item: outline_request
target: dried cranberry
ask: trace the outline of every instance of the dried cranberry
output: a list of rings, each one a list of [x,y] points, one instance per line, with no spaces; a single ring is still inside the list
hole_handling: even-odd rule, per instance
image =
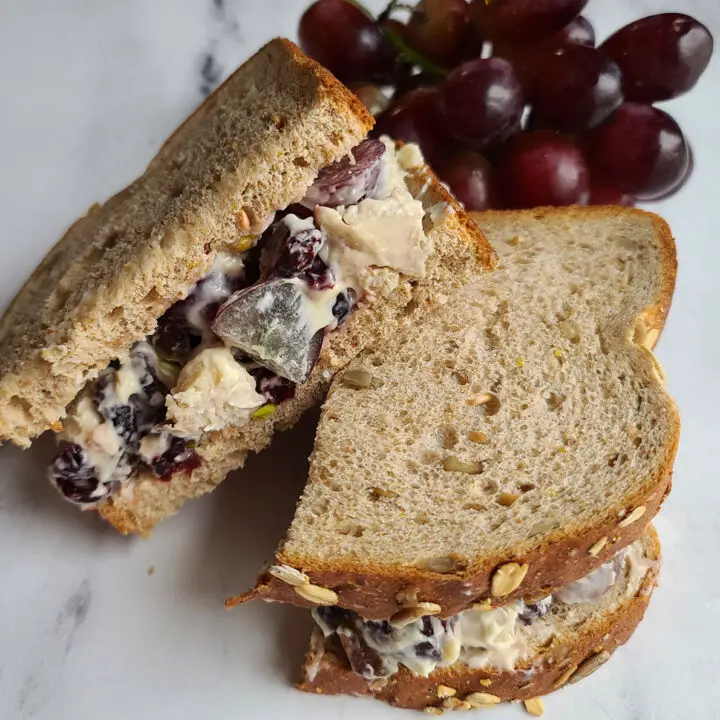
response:
[[[433,626],[432,621],[430,616],[423,616],[421,619],[421,624],[422,626],[420,630],[423,635],[427,637],[432,637],[435,633]]]
[[[531,624],[537,619],[546,615],[550,610],[552,603],[552,597],[548,596],[539,600],[535,603],[526,604],[524,603],[519,613],[518,617],[522,624],[527,626]]]
[[[335,277],[333,272],[330,267],[325,264],[319,257],[316,257],[312,264],[300,277],[312,290],[323,290],[332,288],[335,283]]]
[[[184,472],[189,474],[200,465],[200,459],[197,453],[193,449],[189,448],[185,439],[177,436],[172,436],[169,448],[161,455],[151,460],[150,465],[151,469],[160,480],[167,481],[171,479],[172,475],[178,472]]]
[[[415,654],[419,657],[436,661],[440,661],[442,659],[442,655],[438,647],[430,641],[425,641],[415,645],[414,648]]]
[[[299,275],[310,268],[325,240],[324,233],[316,228],[306,228],[299,230],[296,234],[292,234],[292,225],[300,219],[291,215],[275,224],[263,249],[260,261],[261,278],[293,277]]]
[[[101,485],[94,468],[85,452],[79,445],[64,441],[59,444],[59,450],[50,468],[50,480],[68,500],[80,504],[96,503],[109,493],[109,489]]]
[[[393,635],[393,629],[388,621],[376,621],[368,620],[364,622],[366,631],[376,644],[381,644]]]
[[[337,606],[322,606],[313,609],[313,615],[318,623],[322,626],[325,633],[335,632],[341,625],[352,626],[352,616],[350,612]]]
[[[267,398],[268,401],[277,404],[293,398],[296,390],[296,384],[285,378],[279,376],[268,369],[263,367],[259,367],[250,371],[251,375],[256,378],[256,390]]]
[[[343,625],[337,629],[337,636],[353,671],[357,674],[368,679],[386,676],[388,672],[382,655],[375,649],[370,646],[356,629],[347,625]]]
[[[330,207],[355,204],[375,189],[380,175],[382,157],[386,148],[381,141],[374,139],[366,139],[353,149],[350,155],[322,169],[301,203],[310,208],[320,205]]]
[[[185,320],[177,317],[177,312],[173,311],[169,316],[168,312],[159,320],[157,329],[153,337],[153,344],[161,355],[168,360],[184,363],[192,350],[200,344],[201,340],[200,333],[188,327]]]
[[[346,291],[340,293],[337,297],[332,309],[333,316],[337,319],[338,325],[343,323],[356,303],[356,293],[352,288],[348,288]]]

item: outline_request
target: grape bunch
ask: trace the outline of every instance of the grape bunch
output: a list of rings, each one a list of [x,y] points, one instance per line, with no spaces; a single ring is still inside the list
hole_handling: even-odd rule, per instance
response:
[[[691,90],[707,66],[713,51],[713,36],[700,21],[681,13],[662,13],[631,22],[597,46],[593,25],[581,14],[589,0],[420,0],[414,7],[394,0],[375,18],[354,0],[317,0],[303,14],[299,28],[300,43],[305,52],[325,65],[363,100],[377,118],[375,133],[418,144],[429,163],[467,209],[524,208],[542,205],[627,204],[664,198],[680,189],[694,167],[691,149],[675,119],[653,103],[669,100]]]

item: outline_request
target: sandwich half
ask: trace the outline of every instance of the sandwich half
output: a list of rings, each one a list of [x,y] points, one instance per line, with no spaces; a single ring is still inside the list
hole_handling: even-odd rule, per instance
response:
[[[587,677],[608,660],[616,649],[630,638],[645,612],[659,572],[660,546],[651,525],[639,539],[587,576],[546,597],[533,600],[516,600],[492,610],[480,605],[441,620],[432,615],[389,621],[364,620],[353,612],[335,607],[318,607],[312,611],[316,621],[299,688],[312,693],[369,695],[403,708],[422,709],[434,715],[449,710],[491,707],[503,701],[524,700],[530,714],[542,714],[540,696]]]
[[[24,446],[49,427],[59,433],[59,449],[50,471],[52,481],[66,498],[85,508],[95,508],[121,532],[147,532],[189,499],[210,491],[251,452],[267,446],[275,430],[293,425],[303,411],[321,399],[335,373],[366,347],[383,347],[402,325],[495,262],[493,251],[463,211],[437,183],[414,146],[396,148],[389,139],[365,139],[373,120],[353,94],[287,40],[273,40],[242,66],[173,134],[138,180],[75,223],[45,258],[0,320],[0,438]]]
[[[499,253],[499,269],[460,289],[424,318],[422,325],[398,333],[393,344],[363,353],[336,377],[321,415],[307,483],[290,528],[271,567],[251,590],[228,603],[257,598],[307,605],[333,604],[369,619],[385,620],[404,610],[404,598],[411,591],[443,618],[483,602],[492,607],[525,597],[545,595],[590,573],[640,537],[669,491],[679,432],[678,412],[665,389],[662,371],[652,351],[671,302],[676,268],[674,245],[667,225],[655,215],[622,207],[487,213],[476,219]]]

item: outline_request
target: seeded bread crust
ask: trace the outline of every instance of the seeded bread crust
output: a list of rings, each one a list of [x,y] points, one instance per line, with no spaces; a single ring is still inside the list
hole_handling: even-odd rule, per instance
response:
[[[259,228],[270,213],[300,199],[321,168],[343,157],[372,128],[373,120],[357,97],[286,39],[272,40],[241,67],[170,137],[142,176],[103,205],[95,205],[53,247],[7,309],[0,322],[0,438],[25,447],[39,434],[50,427],[58,429],[66,407],[82,387],[112,360],[126,355],[130,347],[155,329],[157,319],[209,272],[218,251]]]
[[[231,427],[205,436],[197,449],[203,464],[189,476],[178,472],[168,483],[145,477],[136,483],[132,491],[111,499],[99,509],[100,514],[121,532],[148,534],[158,522],[178,511],[185,501],[211,491],[233,470],[242,466],[249,452],[257,452],[268,446],[277,431],[292,427],[306,410],[320,402],[326,394],[334,375],[364,349],[383,348],[400,328],[412,326],[421,314],[481,272],[492,269],[496,261],[495,253],[478,228],[442,186],[430,170],[426,167],[407,177],[409,189],[415,197],[421,199],[426,210],[426,228],[435,248],[427,263],[426,277],[419,281],[402,279],[398,288],[387,297],[360,305],[341,328],[327,335],[317,364],[307,381],[298,387],[294,398],[279,405],[275,413],[267,419],[253,421],[242,427]]]
[[[319,556],[301,556],[282,546],[276,554],[275,564],[285,564],[305,572],[312,584],[331,589],[338,595],[337,604],[367,618],[387,619],[402,607],[397,594],[413,586],[420,600],[440,604],[442,617],[454,614],[483,599],[492,598],[491,582],[494,571],[504,563],[515,562],[529,565],[527,575],[515,590],[494,600],[495,606],[517,598],[544,594],[587,575],[621,549],[641,536],[670,490],[673,463],[679,438],[679,419],[674,405],[667,397],[668,433],[658,457],[654,475],[644,483],[642,493],[613,498],[590,522],[579,528],[562,527],[535,540],[529,540],[511,556],[490,552],[472,561],[460,572],[439,573],[413,566],[374,565],[366,561],[325,561]],[[642,311],[641,317],[649,330],[661,331],[671,302],[676,272],[674,243],[668,225],[658,216],[633,209],[601,207],[597,208],[544,209],[516,212],[492,212],[473,216],[490,238],[498,229],[548,221],[571,227],[576,222],[591,220],[598,223],[618,217],[630,227],[635,223],[652,226],[661,259],[661,274],[656,285],[655,302]],[[312,607],[313,603],[300,596],[291,586],[266,572],[251,591],[228,600],[229,606],[258,598]],[[623,528],[619,523],[632,509],[645,507],[642,516]],[[596,547],[604,538],[607,542],[598,552]]]
[[[302,680],[296,686],[301,690],[317,694],[371,696],[399,707],[419,710],[431,706],[442,707],[437,691],[440,684],[458,691],[453,697],[461,700],[470,693],[479,692],[492,694],[504,701],[524,700],[547,694],[564,685],[571,670],[587,661],[586,670],[600,653],[611,654],[628,640],[642,619],[657,581],[659,565],[648,571],[636,595],[627,598],[609,612],[601,612],[579,628],[565,633],[559,642],[554,642],[537,657],[533,657],[514,670],[494,672],[483,669],[473,669],[461,664],[436,670],[426,679],[402,667],[387,683],[367,681],[352,671],[343,656],[327,649],[320,630],[315,631],[304,663]],[[650,556],[656,559],[660,558],[660,546],[654,528],[649,528],[649,539],[652,548]],[[527,671],[532,665],[534,672],[530,676]]]

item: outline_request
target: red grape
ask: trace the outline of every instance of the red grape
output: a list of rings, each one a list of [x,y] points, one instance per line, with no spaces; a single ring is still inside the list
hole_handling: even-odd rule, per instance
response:
[[[528,90],[529,100],[533,108],[534,122],[557,130],[570,132],[579,131],[598,124],[622,103],[620,69],[594,48],[580,45],[570,45],[548,53],[537,55]]]
[[[342,81],[349,84],[369,82],[386,79],[391,74],[394,58],[394,52],[380,29],[369,16],[357,6],[347,0],[318,0],[307,9],[301,18],[299,26],[300,45],[304,52],[326,67]]]
[[[482,36],[494,40],[521,42],[534,41],[557,31],[564,27],[582,11],[588,0],[491,0],[474,0],[471,5],[472,16]]]
[[[438,91],[439,108],[447,130],[450,134],[472,147],[479,149],[503,141],[518,130],[524,106],[524,99],[521,86],[510,63],[499,57],[471,61],[458,66],[444,81]]]
[[[673,195],[685,186],[685,185],[690,178],[694,170],[694,153],[689,143],[687,143],[688,151],[688,165],[686,170],[680,181],[667,192],[657,197],[653,198],[653,201],[658,201],[663,200]]]
[[[532,82],[537,59],[545,55],[570,45],[580,45],[594,47],[595,41],[595,34],[593,26],[584,16],[578,16],[566,26],[557,32],[535,43],[519,45],[503,42],[493,44],[493,54],[508,59],[513,65],[517,74],[524,86]]]
[[[624,192],[643,200],[655,199],[669,193],[679,186],[687,172],[689,161],[688,147],[680,128],[672,117],[663,111],[648,105],[629,102],[622,105],[603,123],[590,131],[586,138],[586,146],[590,167]]]
[[[589,192],[589,172],[580,150],[569,140],[558,134],[548,131],[524,132],[511,140],[500,154],[498,169],[498,185],[501,198],[506,206],[512,208],[524,208],[549,205],[562,206],[587,203]]]
[[[635,199],[632,195],[626,194],[603,178],[593,176],[590,185],[590,190],[589,205],[611,205],[628,206],[630,207],[635,205]]]
[[[568,45],[583,45],[593,47],[595,46],[595,33],[594,28],[588,19],[583,16],[578,16],[562,29],[547,38],[543,43],[557,47]]]
[[[623,77],[623,90],[627,100],[650,103],[675,97],[691,89],[707,66],[713,51],[713,38],[708,29],[692,17],[677,13],[667,13],[646,17],[623,27],[602,44],[601,50],[620,67]]]
[[[438,174],[443,181],[448,184],[456,198],[463,203],[467,210],[480,211],[497,207],[497,202],[494,184],[494,180],[490,164],[482,155],[471,151],[463,151],[438,167]]]
[[[456,149],[456,144],[445,132],[437,108],[437,91],[433,88],[419,88],[409,92],[391,104],[389,108],[378,117],[374,131],[376,135],[385,134],[390,135],[393,139],[416,143],[419,145],[426,159],[432,164],[436,164]]]
[[[451,62],[469,21],[469,6],[465,0],[421,0],[414,9],[404,34],[404,38],[411,47],[423,55],[437,63],[444,64]]]

